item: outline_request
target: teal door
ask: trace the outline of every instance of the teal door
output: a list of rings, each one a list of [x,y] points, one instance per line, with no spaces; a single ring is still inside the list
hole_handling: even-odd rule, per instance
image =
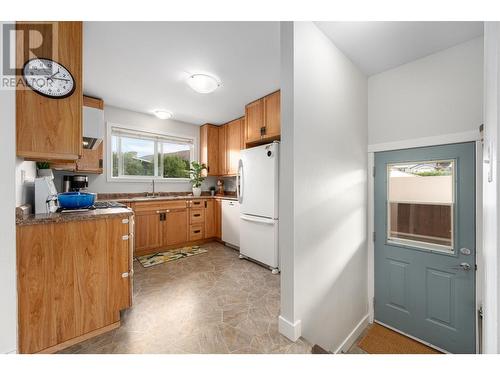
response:
[[[475,143],[457,144],[375,153],[375,194],[374,198],[375,252],[375,320],[385,325],[452,353],[475,353]]]

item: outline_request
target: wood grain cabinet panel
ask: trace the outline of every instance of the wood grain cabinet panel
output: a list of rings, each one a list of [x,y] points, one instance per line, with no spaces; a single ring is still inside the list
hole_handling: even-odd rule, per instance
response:
[[[124,225],[120,219],[104,219],[63,223],[21,226],[17,228],[18,309],[19,325],[19,352],[24,353],[33,353],[43,351],[50,351],[50,347],[58,347],[63,343],[111,325],[119,321],[119,310],[130,306],[130,281],[122,279],[122,274],[130,269],[129,260],[128,239],[124,238],[128,233],[128,225]]]
[[[215,199],[205,200],[204,218],[205,216],[204,227],[204,238],[211,238],[216,237],[216,232],[215,203]]]
[[[189,238],[188,225],[189,227],[188,209],[177,209],[175,210],[170,210],[166,213],[165,220],[163,224],[164,228],[163,233],[163,244],[167,246],[178,245],[188,242]]]
[[[219,165],[218,172],[218,176],[227,175],[228,170],[227,168],[228,166],[227,162],[226,145],[227,145],[226,141],[227,125],[222,125],[224,126],[220,126],[218,130],[219,132],[218,155]]]
[[[261,128],[265,127],[264,118],[264,99],[260,99],[246,105],[245,110],[245,142],[248,143],[257,142],[261,140]]]
[[[263,138],[270,139],[275,139],[280,136],[281,123],[280,108],[280,90],[265,97],[264,98],[264,107],[265,129],[265,133]]]
[[[220,162],[219,159],[219,131],[218,127],[210,124],[206,124],[200,127],[200,162],[207,166],[207,171],[204,172],[204,175],[214,176],[218,176],[220,174],[219,169]]]
[[[74,77],[76,88],[71,96],[61,99],[53,99],[42,96],[29,89],[24,89],[19,86],[16,90],[16,152],[18,156],[36,160],[77,160],[82,152],[82,113],[83,95],[82,88],[83,84],[82,67],[82,22],[52,22],[52,27],[42,28],[42,36],[50,40],[53,32],[56,37],[57,56],[56,60],[67,68]],[[29,43],[29,31],[31,23],[25,23],[17,22],[16,29],[17,66],[22,66],[30,58],[27,49],[22,48]],[[43,58],[53,58],[54,56],[46,48],[38,48],[36,57]]]
[[[242,119],[238,119],[231,122],[226,125],[226,148],[225,152],[226,156],[226,175],[235,176],[238,172],[238,166],[239,162],[241,145]]]
[[[215,234],[214,236],[219,239],[221,239],[221,232],[222,212],[222,208],[221,199],[215,199],[214,202],[215,207],[214,208]]]
[[[143,211],[135,210],[135,245],[134,249],[135,255],[141,255],[145,253],[149,250],[153,250],[159,248],[162,244],[162,229],[160,219],[160,214],[156,212],[158,210],[154,209],[147,211]]]

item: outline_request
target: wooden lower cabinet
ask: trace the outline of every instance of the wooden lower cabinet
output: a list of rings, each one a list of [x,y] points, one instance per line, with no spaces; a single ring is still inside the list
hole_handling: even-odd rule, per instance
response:
[[[135,255],[138,256],[150,254],[159,251],[185,246],[220,237],[220,200],[218,204],[214,198],[196,199],[190,198],[185,200],[167,201],[156,201],[138,202],[131,205],[135,213]],[[217,211],[219,215],[217,220]]]
[[[147,251],[159,248],[162,244],[162,229],[160,219],[160,213],[155,209],[150,210],[135,210],[135,246],[134,248],[135,254],[147,254]]]
[[[131,300],[130,280],[128,276],[131,268],[128,238],[129,226],[121,218],[17,226],[18,313],[19,323],[19,353],[33,353],[50,350],[76,338],[119,322],[121,310],[130,306]]]
[[[221,234],[222,214],[222,206],[221,199],[216,198],[215,200],[214,198],[214,211],[215,231],[215,236],[217,239],[221,239]]]
[[[164,229],[163,228],[162,235],[163,235],[162,244],[168,246],[175,245],[179,245],[185,243],[189,241],[188,232],[189,219],[188,214],[188,208],[180,209],[171,210],[165,215],[165,219],[162,224]]]
[[[215,208],[215,199],[212,199],[208,200],[208,198],[205,202],[205,212],[204,233],[204,237],[207,238],[211,238],[216,237],[216,231]]]

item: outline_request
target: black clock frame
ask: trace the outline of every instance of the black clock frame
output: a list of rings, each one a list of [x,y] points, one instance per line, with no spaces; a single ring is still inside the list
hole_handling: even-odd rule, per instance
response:
[[[23,66],[22,71],[22,76],[25,83],[31,90],[39,95],[52,99],[62,99],[66,98],[70,96],[74,93],[77,84],[71,72],[67,67],[55,60],[49,58],[45,58],[39,57],[41,58],[33,58],[26,61]],[[63,67],[69,74],[73,82],[73,88],[67,94],[63,95],[53,96],[40,92],[33,88],[33,86],[29,84],[28,80],[25,76],[25,67],[32,61],[37,60],[41,60],[39,59],[43,59],[59,65]]]

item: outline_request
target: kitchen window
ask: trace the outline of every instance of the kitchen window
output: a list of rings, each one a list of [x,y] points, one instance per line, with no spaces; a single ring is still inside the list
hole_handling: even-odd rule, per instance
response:
[[[111,129],[111,151],[108,156],[110,161],[111,179],[136,179],[140,180],[147,179],[185,179],[189,178],[189,172],[190,164],[194,159],[194,140],[191,138],[185,138],[126,129],[112,126]]]

